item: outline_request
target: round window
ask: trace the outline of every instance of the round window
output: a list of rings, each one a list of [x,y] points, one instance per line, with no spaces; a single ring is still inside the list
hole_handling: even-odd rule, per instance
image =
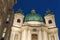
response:
[[[36,30],[37,29],[33,29],[34,33]]]

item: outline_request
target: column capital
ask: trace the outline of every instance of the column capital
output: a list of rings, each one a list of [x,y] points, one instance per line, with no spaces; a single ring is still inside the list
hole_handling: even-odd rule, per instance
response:
[[[52,34],[58,33],[58,28],[54,28],[52,29],[47,29],[50,31],[48,32],[49,34],[54,33]]]
[[[45,31],[48,32],[48,28],[46,27],[41,27],[41,31]]]

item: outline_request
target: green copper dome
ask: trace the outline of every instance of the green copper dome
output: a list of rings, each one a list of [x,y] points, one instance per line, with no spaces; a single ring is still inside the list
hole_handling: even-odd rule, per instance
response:
[[[32,21],[36,21],[43,22],[43,20],[42,16],[36,13],[35,10],[32,10],[31,13],[27,14],[24,20],[25,22]]]

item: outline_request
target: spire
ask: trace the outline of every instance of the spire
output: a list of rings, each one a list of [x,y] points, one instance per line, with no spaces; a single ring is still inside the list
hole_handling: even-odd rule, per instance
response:
[[[45,12],[47,13],[51,13],[51,10],[49,9]]]
[[[36,12],[34,9],[30,12],[33,14],[37,13]]]
[[[20,7],[17,11],[17,13],[22,13],[22,11]]]
[[[46,15],[51,14],[53,14],[49,8],[46,12]]]

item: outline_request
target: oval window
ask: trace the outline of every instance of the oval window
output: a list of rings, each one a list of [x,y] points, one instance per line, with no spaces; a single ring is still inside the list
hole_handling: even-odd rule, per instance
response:
[[[20,19],[17,19],[17,22],[20,23]]]
[[[49,20],[49,24],[52,24],[52,20]]]

